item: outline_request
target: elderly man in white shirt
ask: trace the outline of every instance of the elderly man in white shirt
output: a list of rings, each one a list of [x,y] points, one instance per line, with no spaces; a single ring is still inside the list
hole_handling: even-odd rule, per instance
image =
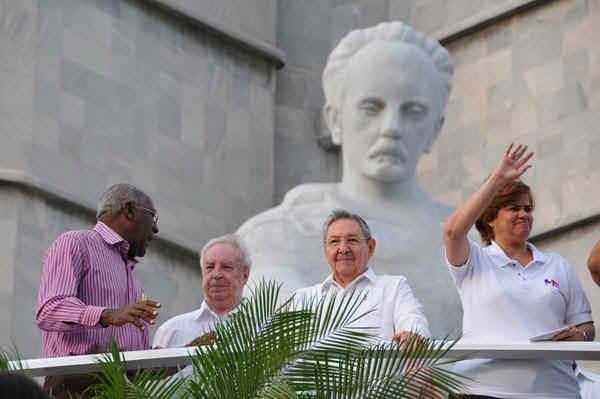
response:
[[[243,291],[249,277],[251,262],[249,254],[244,244],[236,234],[230,234],[210,240],[201,250],[200,257],[202,276],[202,286],[205,297],[199,309],[173,317],[167,321],[156,331],[153,342],[153,348],[159,348],[192,346],[210,340],[210,332],[217,321],[225,319],[231,315],[242,300]]]
[[[420,304],[414,296],[405,277],[401,276],[377,275],[368,264],[376,248],[376,243],[366,222],[359,216],[344,210],[334,210],[324,224],[324,240],[325,254],[332,271],[331,275],[322,283],[298,290],[295,295],[297,303],[314,298],[320,298],[334,292],[342,293],[354,290],[367,295],[359,311],[374,309],[358,322],[362,326],[371,328],[380,340],[404,342],[413,333],[426,337],[430,336],[428,324]]]

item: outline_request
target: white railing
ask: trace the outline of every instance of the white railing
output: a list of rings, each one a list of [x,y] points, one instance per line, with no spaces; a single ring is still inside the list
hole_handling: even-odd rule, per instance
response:
[[[448,358],[460,357],[481,358],[528,359],[598,360],[600,360],[600,342],[574,342],[556,342],[485,344],[456,343],[448,354]],[[97,361],[102,355],[95,354],[54,358],[46,358],[22,360],[20,365],[32,376],[45,376],[93,372],[98,370]],[[123,352],[122,354],[128,369],[181,366],[191,364],[190,356],[195,352],[196,348],[169,348],[163,349]]]

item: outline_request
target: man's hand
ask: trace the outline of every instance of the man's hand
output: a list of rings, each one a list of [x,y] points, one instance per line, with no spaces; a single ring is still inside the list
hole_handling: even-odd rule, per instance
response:
[[[398,342],[402,351],[406,350],[409,343],[413,344],[421,342],[426,339],[418,334],[408,331],[402,331],[392,337],[392,341]]]
[[[201,345],[206,345],[213,344],[215,341],[215,336],[213,332],[209,331],[203,335],[196,338],[186,345],[187,346],[189,347]]]
[[[569,329],[554,336],[553,339],[555,341],[589,341],[593,340],[594,327],[592,323],[584,323],[580,325],[570,324]]]
[[[150,324],[155,324],[155,318],[159,315],[157,310],[161,307],[160,303],[150,300],[144,300],[139,302],[130,304],[122,308],[114,309],[105,309],[102,313],[100,319],[100,324],[104,326],[112,325],[117,326],[121,326],[127,323],[131,323],[139,329],[144,330],[144,324],[140,321],[143,320]]]

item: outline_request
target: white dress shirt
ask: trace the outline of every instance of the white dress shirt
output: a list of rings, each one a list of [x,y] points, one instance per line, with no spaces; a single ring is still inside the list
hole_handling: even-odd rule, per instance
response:
[[[329,294],[335,293],[343,293],[355,290],[366,294],[366,298],[358,310],[359,314],[373,309],[375,310],[356,322],[358,326],[374,328],[376,330],[368,330],[382,340],[389,341],[397,334],[403,331],[412,331],[426,337],[430,336],[428,323],[422,311],[422,307],[415,297],[405,277],[401,276],[376,275],[370,267],[366,272],[359,276],[344,288],[334,281],[332,274],[322,283],[296,291],[296,304],[312,298],[319,299]]]
[[[237,310],[237,307],[223,316],[218,315],[212,311],[205,301],[203,301],[200,308],[194,311],[175,316],[168,320],[159,327],[155,333],[152,345],[153,348],[183,347],[187,345],[195,339],[213,330],[215,325],[218,321],[226,319]],[[192,365],[188,365],[177,373],[170,377],[175,379],[188,377],[193,374],[193,369]]]
[[[235,309],[222,317],[213,312],[204,300],[200,308],[194,311],[178,315],[168,320],[159,327],[154,336],[152,347],[157,348],[182,347],[187,345],[196,338],[212,330],[215,323],[226,318],[235,311]]]
[[[578,381],[579,385],[581,389],[581,393],[582,399],[596,399],[600,398],[600,374],[593,373],[582,369],[577,367],[574,372]]]
[[[541,252],[531,244],[527,243],[533,257],[532,261],[525,266],[507,256],[495,242],[483,248],[470,240],[468,259],[464,266],[457,267],[447,264],[458,290],[464,308],[462,341],[473,343],[529,342],[529,337],[570,324],[579,324],[592,321],[590,304],[573,270],[567,262],[557,254]],[[456,364],[455,371],[465,374],[473,379],[468,393],[514,399],[542,398],[547,399],[573,399],[580,398],[576,379],[573,374],[570,361],[554,360],[469,359]]]

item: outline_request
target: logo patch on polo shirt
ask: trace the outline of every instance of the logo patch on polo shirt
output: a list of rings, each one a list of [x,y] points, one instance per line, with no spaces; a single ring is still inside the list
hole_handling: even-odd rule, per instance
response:
[[[546,278],[545,280],[544,278],[544,282],[547,287],[551,286],[552,287],[556,288],[560,288],[559,284],[556,280],[552,279],[550,279]]]

